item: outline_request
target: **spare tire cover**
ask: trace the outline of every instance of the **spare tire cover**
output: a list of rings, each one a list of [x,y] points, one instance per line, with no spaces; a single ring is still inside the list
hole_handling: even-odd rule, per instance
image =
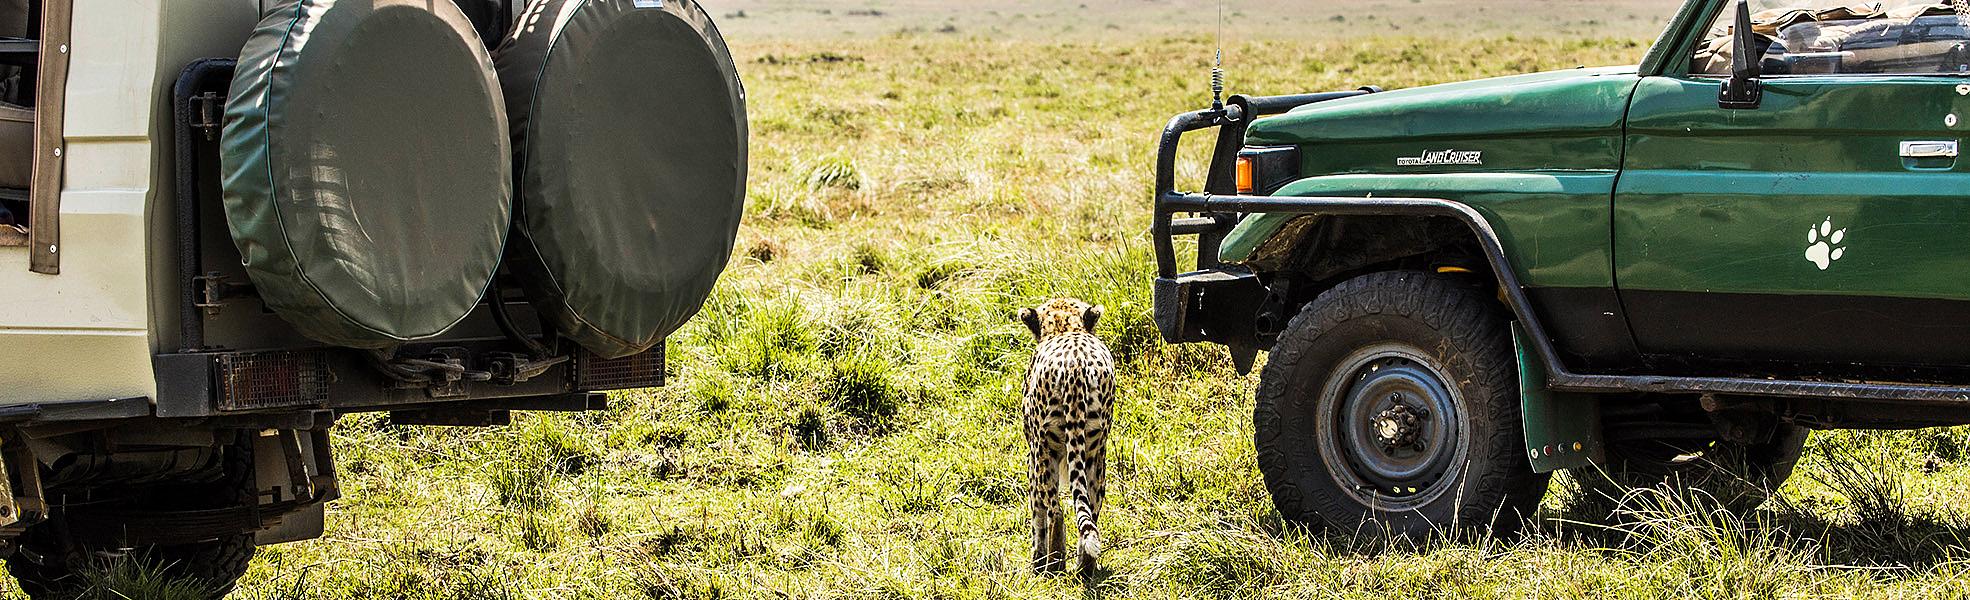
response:
[[[247,270],[265,304],[308,336],[334,345],[380,349],[442,333],[475,308],[496,271],[511,218],[511,167],[504,109],[490,58],[468,21],[451,2],[413,2],[402,0],[342,0],[331,3],[285,0],[269,8],[242,51],[228,98],[221,162],[226,216]]]
[[[742,88],[723,40],[697,3],[686,0],[539,0],[530,5],[494,56],[512,120],[516,201],[509,265],[521,277],[533,305],[564,335],[605,358],[645,351],[697,313],[729,258],[743,206],[747,158],[747,133]]]

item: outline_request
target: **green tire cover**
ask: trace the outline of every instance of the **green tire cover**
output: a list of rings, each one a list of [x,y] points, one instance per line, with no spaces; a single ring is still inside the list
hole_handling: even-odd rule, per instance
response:
[[[531,302],[562,334],[603,357],[619,357],[647,350],[698,312],[728,260],[742,211],[747,160],[747,134],[742,87],[722,38],[700,7],[690,0],[538,0],[529,5],[494,56],[511,121],[516,187],[513,242],[508,249],[509,266],[522,280]]]
[[[468,21],[451,2],[413,2],[401,0],[283,0],[269,7],[241,53],[227,103],[221,162],[226,217],[250,277],[265,304],[308,336],[326,343],[359,348],[383,348],[443,333],[475,308],[497,269],[511,220],[511,165],[505,113],[490,58]]]

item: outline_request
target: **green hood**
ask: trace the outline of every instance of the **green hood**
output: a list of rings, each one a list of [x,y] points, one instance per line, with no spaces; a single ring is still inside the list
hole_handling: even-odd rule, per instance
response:
[[[1384,196],[1415,195],[1473,201],[1486,211],[1490,205],[1476,201],[1492,192],[1511,199],[1539,193],[1568,198],[1598,198],[1601,212],[1620,161],[1622,126],[1629,98],[1639,80],[1635,66],[1557,71],[1463,82],[1386,92],[1305,106],[1288,113],[1256,121],[1248,132],[1248,146],[1300,146],[1300,179],[1271,192],[1279,195]],[[1246,262],[1296,215],[1256,214],[1247,217],[1220,245],[1221,259],[1232,262]]]
[[[1288,113],[1255,121],[1248,135],[1248,145],[1311,145],[1303,155],[1303,176],[1343,173],[1402,173],[1462,171],[1614,169],[1618,167],[1619,131],[1629,95],[1638,79],[1635,66],[1545,72],[1400,90],[1305,106]]]

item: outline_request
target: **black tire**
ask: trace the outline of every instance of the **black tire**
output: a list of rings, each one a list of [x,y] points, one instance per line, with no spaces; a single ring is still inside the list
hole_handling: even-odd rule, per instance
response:
[[[1757,509],[1788,479],[1804,449],[1810,429],[1781,423],[1768,441],[1756,443],[1718,441],[1638,440],[1609,443],[1606,463],[1574,470],[1573,476],[1580,486],[1579,504],[1588,519],[1612,518],[1632,492],[1643,489],[1678,489],[1699,491],[1723,508],[1742,514]]]
[[[1512,533],[1531,515],[1546,491],[1548,475],[1532,473],[1524,448],[1517,371],[1505,312],[1478,284],[1420,272],[1399,271],[1368,274],[1345,282],[1319,296],[1294,317],[1280,337],[1263,372],[1254,417],[1258,462],[1275,505],[1285,518],[1347,532],[1377,530],[1419,539],[1437,531]]]
[[[69,539],[65,512],[58,509],[50,520],[30,528],[17,543],[21,549],[6,558],[7,568],[30,598],[36,600],[119,599],[157,593],[154,589],[116,590],[118,571],[151,576],[139,577],[146,585],[161,584],[169,587],[174,597],[203,596],[218,599],[230,593],[247,570],[257,549],[252,532],[242,532],[193,543],[129,547],[96,547]],[[151,508],[168,507],[192,510],[256,502],[250,440],[244,433],[237,442],[224,448],[224,465],[217,481],[162,486],[133,496],[134,502]]]
[[[256,550],[252,534],[242,534],[210,542],[109,551],[77,549],[62,553],[41,555],[38,561],[19,552],[7,559],[7,567],[25,593],[34,600],[68,600],[82,598],[125,598],[132,591],[112,589],[115,571],[121,566],[130,566],[140,573],[154,573],[171,582],[172,589],[191,595],[196,594],[216,599],[222,598],[234,589],[239,578],[244,575]]]

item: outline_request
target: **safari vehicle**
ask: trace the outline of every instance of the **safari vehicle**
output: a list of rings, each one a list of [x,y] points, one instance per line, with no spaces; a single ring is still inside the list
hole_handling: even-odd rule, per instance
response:
[[[1970,423],[1970,236],[1970,166],[1958,160],[1970,107],[1970,20],[1963,6],[1893,1],[1863,5],[1831,0],[1690,0],[1636,66],[1569,70],[1408,89],[1245,97],[1174,117],[1162,134],[1155,181],[1156,322],[1167,341],[1225,344],[1243,373],[1267,350],[1254,416],[1258,464],[1283,516],[1350,530],[1372,523],[1406,535],[1451,528],[1513,528],[1541,498],[1552,470],[1579,468],[1592,491],[1607,493],[1671,482],[1702,489],[1733,508],[1751,508],[1787,477],[1810,429],[1915,428]],[[1178,141],[1186,132],[1218,130],[1204,191],[1179,193],[1173,184]],[[1197,269],[1180,273],[1176,237],[1197,235]]]
[[[0,548],[23,589],[35,598],[68,597],[106,557],[138,561],[218,595],[232,588],[257,546],[318,537],[338,486],[328,431],[341,414],[383,410],[397,424],[479,426],[506,423],[513,411],[600,409],[605,391],[664,383],[663,337],[696,312],[727,260],[742,207],[747,136],[742,89],[718,31],[692,0],[539,0],[523,8],[510,2],[341,2],[176,0],[131,4],[17,0],[0,6],[0,230]]]

